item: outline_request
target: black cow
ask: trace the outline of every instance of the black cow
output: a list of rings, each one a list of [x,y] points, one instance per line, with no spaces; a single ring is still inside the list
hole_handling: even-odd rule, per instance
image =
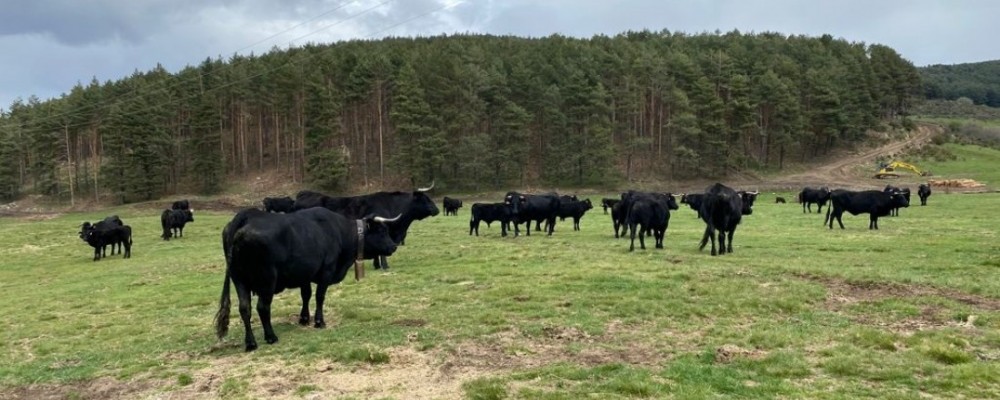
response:
[[[510,207],[513,218],[515,237],[519,236],[519,224],[526,223],[526,235],[530,237],[531,225],[532,220],[536,222],[536,230],[540,230],[539,228],[542,221],[546,221],[546,227],[548,235],[552,235],[559,208],[561,202],[559,197],[553,194],[535,195],[523,194],[511,191],[506,194],[503,202]]]
[[[401,215],[399,219],[388,224],[389,234],[398,245],[405,245],[405,239],[411,224],[416,221],[439,214],[439,210],[426,192],[433,189],[434,183],[428,188],[419,188],[412,192],[378,192],[364,195],[348,197],[332,197],[314,192],[300,192],[296,199],[296,207],[315,204],[342,214],[350,218],[361,218],[367,215]],[[381,256],[375,260],[374,265],[376,269],[389,268],[386,256]]]
[[[697,212],[697,217],[701,218],[703,216],[701,214],[702,204],[704,200],[705,194],[695,193],[691,193],[687,194],[681,194],[681,204],[688,204],[691,209]]]
[[[323,207],[338,212],[343,209],[345,209],[350,201],[350,197],[333,197],[317,192],[304,190],[297,193],[293,206],[293,211],[301,210],[316,207]]]
[[[310,321],[309,302],[312,295],[311,283],[316,283],[316,306],[313,318],[316,329],[325,327],[323,308],[328,287],[341,282],[355,260],[391,255],[397,247],[383,222],[391,222],[375,215],[355,220],[323,208],[313,208],[288,214],[272,214],[256,209],[241,210],[224,229],[222,235],[222,244],[227,265],[219,310],[215,320],[217,336],[221,339],[228,333],[230,302],[230,279],[238,295],[239,311],[245,330],[245,351],[251,351],[258,348],[250,324],[251,294],[259,296],[256,308],[263,327],[266,342],[272,344],[279,341],[271,325],[270,307],[274,295],[286,289],[299,288],[302,301],[299,323],[306,326]]]
[[[707,243],[711,240],[711,252],[713,256],[733,252],[732,246],[734,233],[743,215],[752,215],[752,207],[758,192],[735,191],[719,182],[706,189],[699,214],[706,223],[706,229],[698,249],[703,250]],[[718,230],[719,250],[717,254],[715,244],[716,238],[714,233]]]
[[[186,210],[190,209],[190,205],[188,200],[184,199],[186,200],[173,201],[171,209],[176,210]]]
[[[811,204],[817,204],[818,206],[817,213],[822,213],[822,208],[830,198],[830,191],[828,187],[823,187],[816,189],[805,186],[798,196],[798,201],[802,204],[803,210],[803,214],[807,212],[811,213]]]
[[[651,233],[655,242],[655,248],[662,249],[664,236],[669,224],[670,210],[677,210],[678,206],[672,194],[668,193],[650,193],[630,191],[624,195],[621,203],[624,211],[627,206],[625,221],[629,229],[631,241],[629,251],[634,251],[634,242],[638,231],[641,249],[645,249],[644,238]]]
[[[92,225],[86,222],[83,225],[79,236],[86,242],[94,248],[94,262],[106,256],[106,247],[110,245],[112,248],[112,255],[114,255],[116,245],[119,249],[119,253],[123,253],[123,258],[130,258],[132,241],[131,234],[131,227],[123,224],[121,220],[116,216],[111,216]]]
[[[580,220],[588,210],[593,208],[590,199],[586,199],[582,201],[561,200],[557,215],[561,221],[568,217],[573,218],[574,228],[575,232],[580,230],[579,225]]]
[[[114,227],[122,226],[124,225],[121,219],[117,215],[107,216],[104,220],[92,224],[89,222],[84,222],[81,227],[81,231],[78,233],[81,240],[89,243],[87,239],[88,232],[93,229],[104,230],[108,230]],[[101,257],[105,257],[107,252],[106,251],[107,246],[111,245],[111,254],[114,255],[117,249],[120,254],[124,243],[116,242],[111,243],[105,243],[101,248]]]
[[[457,210],[462,207],[463,204],[461,200],[451,198],[447,196],[443,198],[443,207],[445,211],[445,216],[450,215],[457,216]]]
[[[187,222],[194,222],[193,213],[193,209],[179,210],[164,210],[161,214],[161,225],[163,232],[161,236],[164,240],[170,240],[171,237],[183,237],[183,229]]]
[[[926,206],[928,197],[932,194],[931,187],[927,184],[920,184],[918,187],[918,195],[920,199],[921,206]]]
[[[623,209],[623,205],[619,199],[611,208],[611,216],[615,232],[615,238],[619,238],[625,234],[627,227],[624,218],[627,211]],[[619,232],[621,227],[621,234]]]
[[[604,213],[604,214],[608,214],[608,210],[611,208],[620,201],[620,199],[608,198],[602,198],[601,202]]]
[[[479,236],[479,228],[480,222],[485,222],[489,228],[491,223],[499,221],[501,225],[501,236],[506,237],[509,223],[510,224],[512,219],[511,209],[504,203],[473,203],[471,210],[470,229],[468,234],[472,235],[474,231],[476,236]]]
[[[891,194],[900,194],[904,196],[908,204],[911,198],[911,193],[908,187],[901,188],[890,185],[886,185],[886,186],[883,190],[883,192]],[[899,207],[895,207],[890,210],[890,216],[898,216]]]
[[[286,197],[265,197],[262,202],[264,207],[264,210],[268,212],[281,213],[289,213],[295,211],[295,200],[290,197],[284,196]]]
[[[786,203],[786,199],[782,197],[778,196],[777,198],[776,196],[775,203],[778,204],[784,204]]]
[[[878,217],[889,215],[892,209],[900,207],[908,207],[908,200],[900,193],[888,193],[876,190],[860,191],[834,190],[831,195],[831,205],[828,210],[824,224],[829,223],[829,228],[833,229],[833,222],[835,218],[843,230],[842,215],[846,211],[854,215],[865,213],[870,214],[870,220],[869,229],[878,229]]]

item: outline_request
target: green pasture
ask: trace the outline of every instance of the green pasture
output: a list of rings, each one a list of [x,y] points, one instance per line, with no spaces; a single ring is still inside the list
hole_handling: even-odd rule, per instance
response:
[[[245,354],[238,313],[234,305],[229,336],[219,342],[212,327],[225,272],[219,234],[233,213],[198,211],[181,240],[161,241],[158,211],[126,208],[45,218],[0,218],[0,316],[0,398],[21,394],[35,386],[58,388],[69,397],[86,398],[88,381],[147,382],[138,392],[143,396],[268,397],[371,398],[372,392],[338,392],[339,381],[316,380],[324,374],[347,371],[378,379],[379,371],[406,370],[422,359],[431,371],[460,380],[456,393],[469,398],[855,398],[1000,398],[1000,289],[999,194],[936,194],[926,207],[914,206],[880,221],[881,230],[869,232],[867,216],[844,216],[846,230],[825,228],[821,214],[803,214],[799,204],[774,204],[774,194],[764,192],[735,235],[735,253],[715,258],[696,248],[704,226],[686,206],[673,212],[664,248],[628,251],[628,240],[613,238],[610,219],[599,207],[589,212],[576,233],[569,221],[558,223],[555,236],[500,237],[499,226],[481,227],[479,237],[468,236],[470,198],[457,217],[438,216],[414,224],[406,243],[391,260],[390,272],[369,270],[361,282],[350,277],[330,291],[326,308],[328,329],[297,326],[300,299],[296,290],[277,295],[272,309],[279,343],[266,345],[256,313],[252,321],[261,349]],[[115,213],[134,228],[132,259],[113,256],[93,263],[91,249],[76,236],[80,223]],[[404,386],[374,392],[379,397],[414,398],[417,388]],[[269,392],[259,390],[263,378],[277,370],[286,383]]]

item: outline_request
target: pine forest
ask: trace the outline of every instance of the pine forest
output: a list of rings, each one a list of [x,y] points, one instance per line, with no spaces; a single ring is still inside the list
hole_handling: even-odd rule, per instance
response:
[[[531,185],[610,186],[638,179],[720,178],[747,170],[781,170],[788,162],[807,160],[862,139],[867,131],[905,124],[909,108],[922,91],[919,71],[892,48],[831,38],[736,32],[695,34],[643,31],[581,39],[556,35],[540,38],[480,35],[459,35],[338,42],[272,50],[265,54],[210,58],[172,74],[161,66],[114,81],[81,83],[59,98],[43,101],[33,96],[10,105],[0,117],[0,197],[10,199],[29,192],[69,200],[85,198],[122,203],[144,201],[175,193],[216,193],[230,180],[269,170],[331,194],[366,188],[406,189],[430,183],[453,190],[492,190]]]

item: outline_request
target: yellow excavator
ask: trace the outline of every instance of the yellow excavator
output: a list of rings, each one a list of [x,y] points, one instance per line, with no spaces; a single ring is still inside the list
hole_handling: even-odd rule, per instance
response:
[[[894,161],[881,165],[880,170],[872,177],[877,179],[894,178],[898,178],[902,175],[894,172],[898,169],[907,169],[921,176],[931,176],[930,171],[923,171],[914,165],[912,164],[900,161]]]

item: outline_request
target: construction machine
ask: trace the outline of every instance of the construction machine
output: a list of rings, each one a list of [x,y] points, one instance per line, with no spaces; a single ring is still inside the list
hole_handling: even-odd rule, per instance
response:
[[[914,165],[912,164],[900,161],[894,161],[881,165],[880,170],[872,177],[877,179],[894,178],[899,178],[900,174],[893,172],[899,169],[907,169],[921,176],[931,176],[930,171],[923,171]]]

